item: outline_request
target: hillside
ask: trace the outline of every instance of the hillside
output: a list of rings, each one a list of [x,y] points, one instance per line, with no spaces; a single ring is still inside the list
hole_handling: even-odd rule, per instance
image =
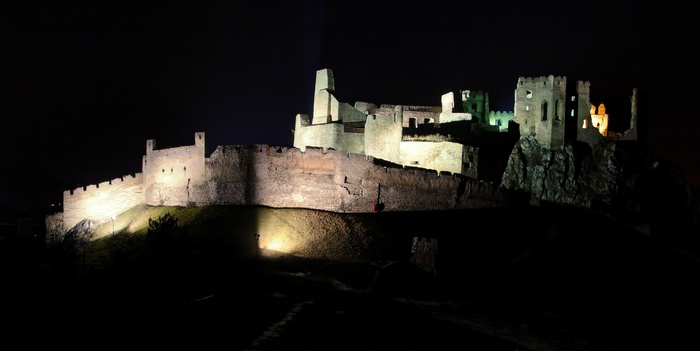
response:
[[[139,207],[126,212],[114,220],[114,236],[111,222],[96,228],[95,239],[82,260],[79,254],[75,272],[50,262],[26,268],[2,299],[26,304],[24,313],[5,316],[16,323],[54,338],[36,339],[32,345],[46,347],[50,340],[73,345],[76,349],[90,349],[92,340],[113,339],[113,335],[121,335],[114,345],[174,346],[180,343],[201,349],[228,347],[243,349],[292,305],[304,311],[295,313],[295,322],[256,349],[304,348],[309,349],[383,349],[380,345],[438,347],[457,341],[466,347],[489,345],[480,349],[537,350],[632,349],[652,345],[661,347],[688,341],[697,326],[698,290],[694,282],[700,271],[697,262],[666,245],[602,214],[569,208],[549,207],[399,213],[342,214],[312,210],[257,207],[215,206],[194,208],[166,207]],[[428,274],[411,264],[411,239],[415,236],[438,238],[437,275]],[[174,215],[180,227],[176,239],[161,247],[146,244],[148,218],[158,218],[167,213]],[[69,330],[91,330],[78,344]],[[175,329],[181,341],[168,340]]]

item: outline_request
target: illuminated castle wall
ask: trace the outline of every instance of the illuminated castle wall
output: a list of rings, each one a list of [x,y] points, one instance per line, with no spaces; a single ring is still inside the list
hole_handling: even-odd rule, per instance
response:
[[[195,133],[195,145],[155,150],[155,140],[147,141],[147,153],[143,158],[143,173],[117,181],[64,192],[64,227],[69,228],[85,218],[101,224],[134,206],[145,204],[158,206],[253,205],[304,208],[343,212],[371,212],[376,204],[386,211],[401,211],[499,207],[507,205],[507,198],[496,185],[471,179],[464,176],[421,169],[406,168],[364,155],[310,147],[303,152],[297,148],[262,145],[237,146],[218,146],[209,157],[204,157],[205,133]]]
[[[143,182],[143,176],[140,172],[135,175],[129,175],[109,181],[94,185],[78,188],[71,191],[64,191],[63,196],[63,221],[66,229],[70,228],[82,220],[87,218],[99,223],[110,221],[112,217],[117,215],[133,207],[144,203]]]

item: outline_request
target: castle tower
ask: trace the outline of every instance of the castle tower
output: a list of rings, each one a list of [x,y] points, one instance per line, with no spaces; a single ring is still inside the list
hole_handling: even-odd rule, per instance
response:
[[[521,137],[534,135],[540,144],[549,148],[554,148],[564,145],[565,121],[566,77],[551,75],[547,77],[530,78],[520,77],[517,84],[515,92],[514,121],[519,124]]]
[[[315,85],[314,106],[312,124],[321,124],[328,123],[334,120],[338,120],[338,116],[333,116],[333,105],[334,99],[333,95],[335,88],[333,73],[331,69],[324,69],[317,71]]]
[[[577,81],[576,92],[577,108],[576,137],[577,141],[585,142],[591,145],[595,145],[599,143],[602,138],[602,136],[598,129],[594,127],[591,115],[592,105],[590,101],[590,82],[586,81]]]
[[[464,112],[468,113],[477,118],[479,124],[488,124],[489,106],[489,101],[488,92],[478,91],[462,90],[460,92],[462,96],[462,103]]]

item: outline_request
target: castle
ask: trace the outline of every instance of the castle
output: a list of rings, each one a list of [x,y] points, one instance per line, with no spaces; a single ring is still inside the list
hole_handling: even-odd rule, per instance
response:
[[[440,106],[380,105],[358,101],[354,106],[336,100],[334,79],[331,69],[317,71],[312,119],[302,113],[296,116],[293,147],[261,145],[218,146],[210,155],[206,155],[206,136],[204,132],[195,133],[193,145],[162,149],[157,149],[155,140],[147,140],[145,154],[142,158],[142,172],[98,184],[65,191],[63,195],[63,228],[68,229],[86,218],[98,224],[108,222],[117,215],[137,205],[196,206],[223,204],[232,205],[261,205],[273,207],[295,207],[344,212],[435,210],[508,206],[511,200],[497,182],[483,181],[480,170],[486,162],[479,146],[466,143],[475,130],[495,134],[507,131],[509,123],[518,125],[520,137],[535,136],[540,144],[552,148],[563,146],[567,119],[575,118],[577,140],[594,144],[606,138],[633,140],[636,136],[636,90],[632,100],[631,130],[618,134],[607,130],[607,117],[602,106],[597,110],[589,103],[589,82],[577,82],[576,95],[566,98],[566,77],[520,78],[515,88],[514,113],[489,111],[487,92],[460,90],[464,112],[454,112],[454,93],[442,94]],[[443,132],[463,133],[466,138]]]

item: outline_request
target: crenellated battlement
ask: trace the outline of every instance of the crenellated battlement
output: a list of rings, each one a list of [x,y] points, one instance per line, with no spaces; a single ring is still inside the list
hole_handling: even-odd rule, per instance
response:
[[[590,93],[590,87],[591,83],[588,81],[577,81],[576,89],[576,93],[578,94],[582,94],[589,95]]]
[[[566,76],[560,76],[548,75],[550,76],[530,77],[519,77],[518,81],[518,85],[527,85],[543,87],[555,85],[560,86],[566,86]]]
[[[110,186],[120,186],[125,184],[129,184],[135,181],[137,182],[141,182],[143,177],[143,173],[135,173],[134,175],[128,174],[114,179],[109,181],[105,181],[97,184],[93,184],[76,188],[72,190],[64,190],[64,201],[66,197],[75,196],[88,193],[109,189]]]

